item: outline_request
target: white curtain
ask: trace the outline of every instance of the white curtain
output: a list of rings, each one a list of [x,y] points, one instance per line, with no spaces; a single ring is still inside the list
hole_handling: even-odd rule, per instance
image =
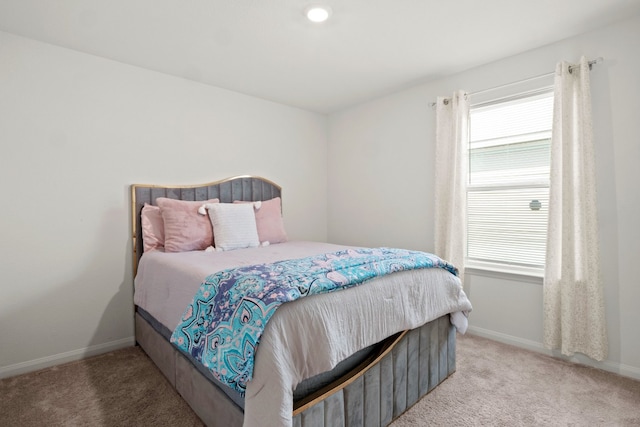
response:
[[[555,77],[553,128],[552,132],[549,219],[545,275],[544,280],[544,345],[551,349],[560,349],[563,355],[572,355],[576,352],[582,353],[596,360],[605,360],[608,350],[602,284],[600,275],[597,221],[595,166],[592,136],[591,105],[588,61],[583,57],[578,66],[562,62],[557,65]]]
[[[451,98],[438,97],[436,105],[436,121],[435,188],[435,254],[455,265],[458,269],[461,280],[464,280],[464,268],[466,241],[466,185],[468,165],[468,140],[469,104],[467,94],[463,91],[456,91]]]

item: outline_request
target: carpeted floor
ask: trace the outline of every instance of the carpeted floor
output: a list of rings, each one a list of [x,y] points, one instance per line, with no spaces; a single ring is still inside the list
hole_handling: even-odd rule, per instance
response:
[[[423,426],[624,426],[640,426],[640,381],[631,379],[584,366],[570,363],[482,338],[470,336],[459,337],[458,344],[457,372],[392,423],[392,427]]]
[[[394,422],[393,427],[424,426],[640,426],[640,382],[590,368],[567,363],[541,355],[473,336],[459,337],[457,372]],[[101,356],[0,381],[0,426],[203,426],[199,419],[173,390],[139,347],[120,350]]]

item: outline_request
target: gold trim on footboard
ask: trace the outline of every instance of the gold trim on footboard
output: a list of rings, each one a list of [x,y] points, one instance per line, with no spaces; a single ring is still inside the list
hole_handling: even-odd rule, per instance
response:
[[[325,389],[294,405],[293,427],[317,426],[328,427],[356,425],[373,426],[387,426],[455,371],[455,328],[450,323],[449,316],[445,315],[416,329],[404,332],[388,339],[378,354],[333,384],[330,390]]]
[[[376,353],[371,355],[347,374],[308,396],[294,403],[294,408],[293,415],[295,416],[303,412],[310,407],[323,400],[327,397],[345,388],[354,382],[376,364],[393,349],[398,342],[406,335],[408,331],[404,331],[386,339]]]

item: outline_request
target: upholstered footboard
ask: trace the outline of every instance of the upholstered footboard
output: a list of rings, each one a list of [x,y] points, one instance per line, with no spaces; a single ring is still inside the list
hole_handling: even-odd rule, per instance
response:
[[[294,404],[293,425],[298,427],[319,426],[331,427],[342,426],[386,426],[455,371],[455,330],[447,315],[413,330],[402,333],[391,339],[377,353],[340,379]],[[242,426],[244,412],[227,395],[205,377],[143,318],[136,312],[136,340],[170,382],[196,413],[208,426]]]
[[[455,328],[450,324],[448,314],[421,327],[404,333],[382,354],[361,370],[353,373],[342,385],[338,385],[310,402],[294,409],[294,427],[323,426],[327,427],[346,426],[386,426],[455,371]]]

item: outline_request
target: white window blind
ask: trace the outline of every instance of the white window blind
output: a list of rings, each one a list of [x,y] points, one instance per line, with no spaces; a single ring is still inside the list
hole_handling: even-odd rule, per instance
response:
[[[469,174],[467,197],[468,201],[468,233],[467,260],[470,267],[498,266],[503,270],[519,272],[522,268],[542,271],[545,261],[549,184],[550,146],[553,106],[553,93],[549,92],[472,108],[470,114]]]

